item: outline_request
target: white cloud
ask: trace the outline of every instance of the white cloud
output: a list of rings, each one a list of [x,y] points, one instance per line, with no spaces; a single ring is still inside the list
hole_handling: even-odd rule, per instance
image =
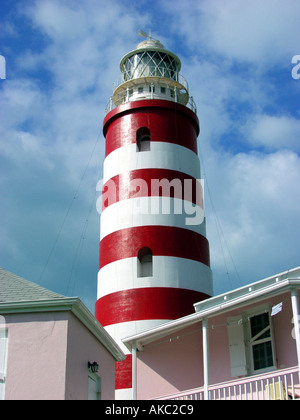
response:
[[[172,0],[163,1],[165,10],[170,9],[171,13],[178,15],[177,21],[172,23],[177,25],[178,32],[187,39],[188,44],[192,51],[208,53],[217,60],[226,58],[252,63],[261,68],[269,68],[278,63],[282,66],[289,66],[290,58],[298,52],[298,41],[300,34],[298,19],[300,11],[300,4],[295,0],[284,2],[280,0],[253,0],[249,1],[229,0],[217,0],[213,1],[207,0],[191,0],[187,2]]]
[[[112,92],[113,83],[119,75],[119,62],[122,56],[136,45],[138,28],[147,17],[131,13],[129,7],[113,0],[109,2],[88,0],[81,4],[75,1],[40,0],[24,4],[19,2],[19,13],[26,18],[27,28],[32,27],[31,42],[23,46],[20,39],[20,49],[14,58],[14,66],[10,65],[9,77],[1,87],[0,105],[1,109],[1,131],[0,154],[1,166],[0,183],[5,202],[1,203],[2,221],[1,242],[9,238],[10,244],[4,247],[1,259],[3,266],[34,281],[42,281],[43,285],[64,294],[73,265],[77,247],[86,218],[90,219],[90,225],[83,244],[80,267],[87,284],[76,284],[85,296],[91,288],[96,299],[96,282],[99,236],[99,216],[93,201],[104,157],[104,142],[102,134],[102,124],[105,106]],[[13,32],[14,39],[22,36],[22,28],[17,28],[13,19],[6,36]],[[56,244],[43,278],[38,278],[46,263],[53,245]],[[73,289],[77,293],[73,277],[68,292]]]
[[[80,7],[78,3],[72,1],[67,4],[66,2],[61,2],[46,0],[42,1],[36,1],[27,7],[27,12],[35,25],[36,25],[46,33],[52,41],[60,43],[68,43],[73,40],[77,40],[83,36],[86,26],[86,15],[84,12],[85,9]]]
[[[74,193],[80,184],[79,194],[72,207],[49,266],[49,281],[56,278],[63,283],[68,278],[81,229],[91,205],[104,156],[104,140],[101,132],[105,106],[112,92],[113,83],[119,75],[119,63],[122,56],[136,47],[138,30],[150,28],[164,44],[180,56],[183,74],[188,80],[191,92],[197,103],[201,127],[200,142],[209,184],[215,207],[231,253],[243,281],[249,282],[289,267],[297,260],[300,174],[298,150],[299,120],[288,113],[278,100],[280,88],[272,78],[265,80],[256,68],[269,70],[290,65],[291,56],[298,54],[299,29],[297,20],[299,3],[270,0],[245,2],[229,1],[163,1],[158,4],[96,0],[76,1],[41,0],[20,4],[29,26],[33,26],[35,41],[40,47],[35,50],[33,41],[21,48],[15,60],[14,76],[1,86],[1,137],[0,148],[1,170],[0,183],[6,197],[5,201],[1,236],[2,242],[11,239],[2,258],[13,266],[19,265],[21,271],[12,270],[36,282]],[[96,286],[99,218],[96,210],[85,242],[89,255],[83,254],[82,276]],[[219,288],[226,271],[207,191],[205,186],[209,237],[216,282]],[[255,150],[236,154],[231,149],[231,140],[240,142],[238,150],[243,150],[246,144]],[[15,39],[22,32],[12,24],[7,25]],[[99,141],[91,162],[89,158],[99,135]],[[221,142],[224,135],[228,135],[228,143]],[[254,152],[257,147],[265,152]],[[291,78],[290,67],[286,76]],[[273,113],[265,111],[271,106]]]
[[[289,261],[298,261],[298,237],[300,233],[300,226],[298,220],[300,212],[300,157],[292,151],[279,151],[266,155],[262,153],[240,154],[233,156],[210,150],[209,154],[210,162],[208,173],[208,184],[205,188],[206,213],[208,221],[208,233],[212,258],[212,264],[216,274],[216,289],[226,290],[230,288],[225,275],[227,263],[230,268],[230,273],[235,282],[236,287],[240,285],[236,280],[233,260],[243,284],[248,283],[289,268]],[[211,204],[208,189],[210,189],[213,200],[213,208]]]
[[[300,120],[291,116],[281,115],[283,116],[275,116],[262,114],[260,115],[256,115],[252,117],[250,122],[245,127],[245,134],[247,137],[249,142],[255,146],[262,146],[266,148],[266,150],[277,150],[283,148],[287,148],[300,151]]]

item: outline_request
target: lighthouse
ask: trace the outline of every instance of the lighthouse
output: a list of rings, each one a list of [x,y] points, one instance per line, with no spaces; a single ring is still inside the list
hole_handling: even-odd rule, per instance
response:
[[[197,152],[197,139],[200,129],[194,101],[190,95],[187,80],[180,74],[181,61],[173,52],[169,51],[157,40],[147,36],[135,49],[124,56],[120,61],[121,76],[114,86],[112,96],[107,107],[103,127],[106,144],[103,174],[102,208],[100,224],[99,268],[95,316],[127,354],[126,360],[116,363],[116,376],[115,381],[116,399],[132,399],[132,360],[128,350],[121,342],[126,337],[153,328],[165,322],[185,316],[194,312],[193,304],[212,296],[212,277],[209,258],[209,246],[206,234],[200,164]]]

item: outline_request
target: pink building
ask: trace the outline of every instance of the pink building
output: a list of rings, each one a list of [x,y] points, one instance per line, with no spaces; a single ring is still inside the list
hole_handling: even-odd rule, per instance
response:
[[[59,400],[114,399],[115,362],[123,360],[125,356],[117,345],[94,317],[78,298],[69,298],[50,291],[0,268],[0,400]]]
[[[299,384],[300,368],[299,308],[300,267],[293,269],[200,302],[194,304],[195,312],[187,316],[168,322],[157,327],[124,339],[124,343],[132,353],[133,363],[133,398],[142,399],[275,399],[297,398],[300,394]]]

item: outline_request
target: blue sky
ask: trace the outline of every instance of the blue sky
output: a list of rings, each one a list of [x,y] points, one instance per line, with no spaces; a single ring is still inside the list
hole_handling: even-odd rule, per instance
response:
[[[80,297],[90,310],[94,311],[98,267],[99,215],[96,210],[97,182],[101,178],[104,147],[102,128],[105,107],[112,92],[113,83],[119,77],[119,61],[139,43],[138,30],[151,31],[152,35],[180,57],[182,64],[181,74],[189,81],[190,92],[197,105],[201,129],[199,144],[203,173],[208,237],[210,244],[215,294],[220,293],[300,265],[299,252],[300,222],[300,119],[299,112],[300,80],[292,78],[292,57],[300,54],[300,2],[291,0],[197,0],[126,1],[112,0],[0,0],[0,54],[6,58],[6,80],[0,80],[0,217],[0,266],[59,293]]]

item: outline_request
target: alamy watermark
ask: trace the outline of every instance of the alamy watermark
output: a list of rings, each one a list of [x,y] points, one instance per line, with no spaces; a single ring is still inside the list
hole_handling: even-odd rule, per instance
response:
[[[300,79],[300,55],[294,55],[292,58],[291,63],[296,65],[292,68],[291,74],[293,79],[296,80]]]
[[[0,55],[0,79],[6,79],[6,60],[4,56]]]
[[[165,178],[161,179],[152,179],[148,182],[144,179],[139,178],[129,179],[124,183],[117,178],[109,179],[103,186],[103,179],[99,180],[95,189],[101,193],[96,202],[96,207],[99,214],[109,206],[119,202],[123,201],[123,210],[132,215],[169,215],[184,215],[186,225],[199,225],[203,222],[204,218],[203,189],[203,179],[181,179],[175,178],[170,180]],[[131,200],[136,198],[146,198],[143,200]]]

